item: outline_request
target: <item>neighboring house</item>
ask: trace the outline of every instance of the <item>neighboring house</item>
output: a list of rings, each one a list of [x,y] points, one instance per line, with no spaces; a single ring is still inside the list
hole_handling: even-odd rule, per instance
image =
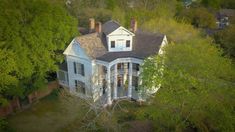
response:
[[[95,101],[98,99],[103,99],[105,104],[112,104],[112,101],[121,98],[131,98],[137,100],[141,99],[138,86],[141,84],[140,73],[140,66],[145,58],[162,52],[160,48],[168,42],[165,35],[146,32],[137,29],[137,22],[133,19],[131,22],[131,30],[128,30],[116,22],[111,20],[102,25],[100,22],[96,23],[94,19],[90,19],[90,32],[91,33],[74,38],[64,52],[65,58],[66,58],[64,63],[60,65],[60,68],[57,74],[59,82],[62,86],[69,88],[70,92],[83,97],[91,97]]]
[[[183,0],[183,4],[185,8],[190,8],[190,7],[193,3],[194,2],[198,1],[196,0]]]
[[[230,24],[231,19],[235,19],[234,16],[235,18],[235,10],[233,9],[223,9],[219,10],[219,11],[216,15],[217,20],[216,24],[217,23],[219,29],[223,29],[224,28]]]

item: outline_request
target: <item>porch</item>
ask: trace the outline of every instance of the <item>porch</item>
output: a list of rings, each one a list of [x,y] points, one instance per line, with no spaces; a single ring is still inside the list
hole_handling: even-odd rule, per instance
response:
[[[114,97],[112,93],[111,94],[111,100],[113,100],[111,101],[125,98],[129,98],[128,95],[128,90],[125,90],[127,89],[121,87],[117,87],[117,96],[114,100]],[[100,100],[100,103],[105,105],[106,104],[107,104],[108,99],[108,95],[107,90],[103,95],[103,92],[98,100],[99,102]],[[139,91],[138,91],[133,88],[132,89],[132,94],[131,99],[137,100],[141,99]]]
[[[141,99],[140,98],[138,87],[141,82],[139,78],[140,72],[140,65],[142,62],[142,60],[129,58],[124,58],[126,59],[119,59],[115,61],[105,64],[98,63],[96,64],[97,68],[97,73],[96,82],[98,86],[101,86],[100,93],[100,98],[104,104],[112,104],[112,101],[115,100],[122,98],[131,98],[137,100]]]

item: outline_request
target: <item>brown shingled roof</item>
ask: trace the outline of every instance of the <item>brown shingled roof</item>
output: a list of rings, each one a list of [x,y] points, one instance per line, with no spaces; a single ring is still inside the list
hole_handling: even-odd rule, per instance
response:
[[[76,40],[77,41],[78,41],[81,47],[86,50],[87,55],[94,59],[105,54],[107,51],[107,49],[105,47],[106,43],[105,45],[102,41],[102,38],[100,34],[98,33],[93,33],[89,34],[77,37]]]
[[[133,49],[132,51],[114,52],[108,52],[106,45],[107,47],[107,45],[104,34],[93,33],[91,34],[81,36],[76,39],[80,44],[81,47],[84,48],[87,54],[94,59],[110,62],[118,58],[122,58],[131,57],[136,58],[143,59],[149,56],[156,54],[159,50],[164,37],[164,35],[160,34],[156,34],[145,32],[139,30],[135,33],[135,37],[133,39]]]

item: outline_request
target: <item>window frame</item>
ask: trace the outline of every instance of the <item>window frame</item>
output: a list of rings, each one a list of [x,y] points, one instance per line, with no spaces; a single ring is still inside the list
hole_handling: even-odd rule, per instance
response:
[[[115,48],[116,47],[115,42],[116,41],[111,41],[110,43],[110,47],[113,48]]]
[[[74,62],[74,73],[77,74],[84,76],[85,76],[85,69],[84,64],[78,62]]]
[[[130,48],[130,40],[126,40],[126,48]]]

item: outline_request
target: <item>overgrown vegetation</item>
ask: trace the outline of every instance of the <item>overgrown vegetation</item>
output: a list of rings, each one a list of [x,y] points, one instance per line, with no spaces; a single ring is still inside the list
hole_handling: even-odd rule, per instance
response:
[[[208,131],[231,131],[234,129],[233,108],[235,104],[233,103],[234,93],[234,88],[235,72],[234,65],[231,64],[231,60],[223,57],[220,51],[206,40],[200,40],[196,39],[191,41],[177,44],[171,43],[166,46],[164,50],[164,54],[161,56],[156,56],[146,60],[143,66],[143,82],[146,87],[155,87],[161,84],[161,87],[155,97],[152,105],[147,108],[142,114],[143,119],[147,113],[149,115],[149,119],[153,121],[157,131],[167,131],[171,130],[176,131],[181,131],[191,129],[191,130]],[[158,70],[162,68],[164,70]]]
[[[0,91],[0,103],[6,104],[6,98],[10,96],[22,96],[40,87],[45,83],[45,78],[48,72],[54,71],[58,68],[54,65],[62,60],[60,51],[64,49],[66,44],[76,35],[77,25],[77,18],[81,27],[88,27],[88,19],[92,17],[99,21],[104,22],[111,19],[116,20],[127,28],[129,28],[131,18],[137,19],[139,28],[150,32],[166,34],[169,43],[164,49],[164,54],[160,56],[156,55],[146,60],[143,66],[143,84],[144,88],[150,88],[161,85],[161,87],[155,96],[149,100],[150,105],[140,106],[133,106],[128,103],[120,103],[121,108],[111,114],[109,109],[101,109],[91,112],[90,116],[81,121],[80,116],[75,119],[68,126],[63,128],[64,131],[71,131],[85,125],[85,130],[108,131],[118,131],[130,129],[128,123],[135,120],[144,121],[149,121],[153,124],[155,131],[234,131],[234,118],[235,72],[233,58],[234,60],[234,27],[233,23],[225,29],[218,33],[212,38],[205,36],[201,29],[210,28],[216,28],[215,21],[215,13],[221,8],[234,8],[235,5],[233,0],[199,0],[192,5],[190,9],[185,8],[181,0],[81,0],[70,0],[69,2],[64,0],[34,0],[36,1],[24,0],[15,2],[14,0],[3,0],[0,4]],[[57,99],[58,91],[54,91],[53,98]],[[87,105],[81,107],[89,109]],[[99,117],[96,113],[100,113]]]
[[[35,90],[42,87],[46,82],[47,74],[57,70],[57,66],[56,63],[62,61],[63,57],[61,53],[72,37],[76,35],[77,22],[75,18],[71,17],[66,10],[59,4],[54,2],[50,2],[46,0],[34,0],[36,1],[26,0],[17,1],[11,0],[2,0],[0,3],[0,95],[1,104],[8,99],[14,96],[25,96]]]

